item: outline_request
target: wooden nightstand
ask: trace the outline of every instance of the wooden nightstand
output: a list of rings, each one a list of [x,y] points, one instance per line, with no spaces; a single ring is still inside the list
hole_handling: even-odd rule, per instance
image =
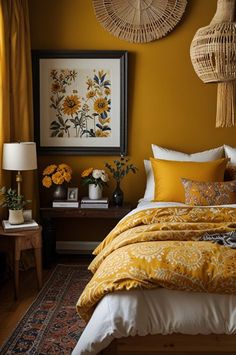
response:
[[[105,209],[101,209],[69,208],[41,207],[40,210],[41,219],[43,230],[43,256],[44,266],[46,267],[50,266],[51,263],[55,254],[56,246],[56,235],[57,219],[66,219],[70,218],[81,219],[91,219],[95,218],[102,219],[112,219],[119,220],[132,210],[132,205],[127,203],[122,206],[111,206]]]
[[[35,261],[37,277],[38,285],[39,290],[42,286],[42,257],[41,252],[42,242],[41,233],[42,229],[40,225],[37,230],[28,230],[17,232],[4,232],[2,226],[0,226],[0,249],[8,252],[10,248],[13,249],[14,261],[14,276],[15,296],[17,300],[19,293],[19,264],[21,253],[21,251],[29,249],[34,249]]]

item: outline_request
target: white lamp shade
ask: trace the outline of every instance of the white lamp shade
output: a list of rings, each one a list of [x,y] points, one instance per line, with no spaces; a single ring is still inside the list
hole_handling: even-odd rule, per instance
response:
[[[33,142],[21,142],[17,143],[4,143],[3,148],[3,159],[2,168],[6,170],[13,170],[20,171],[29,170],[33,170],[37,169],[37,165],[36,144]]]

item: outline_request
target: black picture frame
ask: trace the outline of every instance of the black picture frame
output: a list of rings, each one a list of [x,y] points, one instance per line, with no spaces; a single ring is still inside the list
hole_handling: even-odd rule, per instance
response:
[[[54,50],[32,50],[33,89],[34,115],[34,136],[37,146],[38,153],[41,155],[61,154],[74,155],[127,155],[127,91],[128,69],[128,52],[117,50],[107,51],[103,50],[95,51],[91,50],[87,51],[73,50],[60,51]],[[52,63],[57,63],[58,58],[60,63],[67,63],[71,62],[76,64],[87,63],[109,63],[103,66],[114,66],[114,74],[109,68],[108,72],[114,77],[117,76],[117,80],[110,80],[111,89],[110,93],[115,85],[117,94],[112,96],[112,102],[119,110],[113,110],[113,117],[109,118],[115,122],[118,129],[114,130],[116,137],[116,143],[112,145],[112,142],[104,143],[104,140],[95,136],[97,126],[98,124],[98,133],[107,134],[103,129],[112,130],[109,126],[101,126],[98,121],[94,129],[84,129],[87,135],[94,134],[91,140],[86,142],[92,142],[97,146],[83,146],[75,144],[71,145],[71,141],[65,136],[62,137],[56,136],[53,145],[44,141],[44,135],[47,134],[49,141],[54,139],[49,134],[53,128],[55,134],[62,134],[56,126],[61,124],[55,120],[48,124],[47,129],[43,128],[44,121],[47,114],[45,105],[49,111],[49,84],[44,85],[50,79],[49,70],[41,69]],[[47,105],[44,104],[44,97],[48,96]],[[95,122],[95,117],[96,111],[92,115]],[[58,68],[58,64],[55,64],[55,68]],[[58,73],[63,69],[57,69]],[[73,140],[79,142],[79,138]],[[45,96],[45,89],[48,94]],[[63,132],[66,132],[63,126]],[[119,112],[118,116],[115,112]],[[61,145],[62,139],[64,143]],[[107,113],[103,112],[101,115]],[[71,128],[76,129],[76,127]]]

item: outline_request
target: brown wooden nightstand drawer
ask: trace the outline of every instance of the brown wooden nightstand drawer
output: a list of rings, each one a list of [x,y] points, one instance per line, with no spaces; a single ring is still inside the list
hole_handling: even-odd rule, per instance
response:
[[[57,221],[63,219],[64,219],[66,224],[71,222],[66,221],[71,218],[80,220],[81,219],[108,219],[112,220],[113,219],[117,221],[121,219],[132,210],[132,205],[127,203],[122,206],[110,206],[107,208],[82,208],[50,207],[44,207],[40,208],[40,213],[42,222],[43,230],[43,239],[44,261],[45,266],[49,265],[55,253],[56,237],[56,233]],[[94,225],[88,221],[90,228]]]

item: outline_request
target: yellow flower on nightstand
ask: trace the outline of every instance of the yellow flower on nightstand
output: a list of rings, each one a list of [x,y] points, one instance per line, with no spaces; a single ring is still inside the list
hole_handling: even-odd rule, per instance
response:
[[[72,172],[72,170],[70,166],[64,163],[62,163],[58,165],[58,168],[62,170],[66,170],[67,172],[71,174]]]
[[[89,168],[85,170],[84,170],[81,175],[81,177],[86,177],[90,175],[92,173],[93,169],[94,168]]]
[[[58,167],[54,164],[48,166],[44,169],[43,174],[44,175],[48,175],[52,174],[56,169]]]
[[[56,164],[52,164],[46,167],[43,172],[43,177],[42,182],[43,186],[47,187],[47,188],[51,187],[53,183],[57,185],[60,185],[64,183],[64,182],[68,183],[71,181],[72,177],[72,171],[71,167],[67,164],[63,163],[61,163],[57,165]]]
[[[52,175],[52,179],[53,183],[57,184],[55,185],[59,185],[62,184],[64,181],[64,179],[61,173],[60,172],[56,172],[56,173]]]
[[[66,182],[70,182],[71,178],[71,175],[69,173],[65,172],[63,175],[64,178]]]
[[[43,186],[47,188],[50,188],[52,184],[52,182],[51,177],[47,176],[45,176],[42,181]]]

